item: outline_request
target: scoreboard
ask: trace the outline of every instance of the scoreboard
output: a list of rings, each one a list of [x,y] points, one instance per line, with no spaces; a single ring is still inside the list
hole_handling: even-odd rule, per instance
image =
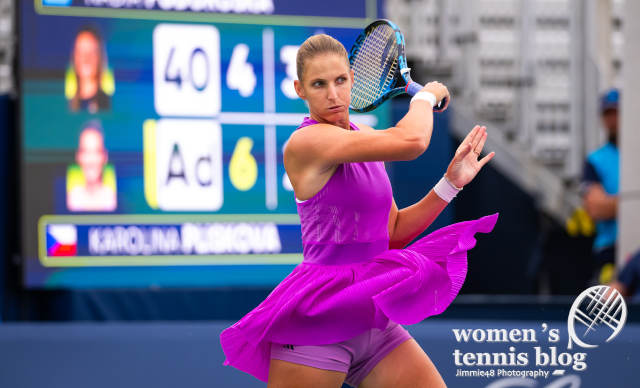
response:
[[[295,59],[298,46],[309,36],[322,31],[339,39],[348,50],[361,28],[378,15],[381,3],[369,0],[346,2],[330,0],[317,4],[295,1],[257,0],[174,0],[142,1],[106,0],[40,0],[19,2],[21,177],[21,226],[25,286],[32,287],[243,286],[275,284],[303,259],[299,222],[292,188],[283,166],[282,151],[287,140],[308,112],[304,102],[298,98],[293,87],[296,71]],[[352,115],[352,121],[379,127],[389,126],[389,110],[385,106],[368,115]]]

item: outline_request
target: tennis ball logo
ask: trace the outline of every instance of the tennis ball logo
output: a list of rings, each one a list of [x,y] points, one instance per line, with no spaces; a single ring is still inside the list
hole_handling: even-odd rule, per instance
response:
[[[233,186],[240,191],[245,191],[249,190],[254,186],[257,179],[258,171],[257,163],[255,158],[251,153],[253,145],[253,140],[248,137],[242,137],[237,141],[229,166],[229,176]]]

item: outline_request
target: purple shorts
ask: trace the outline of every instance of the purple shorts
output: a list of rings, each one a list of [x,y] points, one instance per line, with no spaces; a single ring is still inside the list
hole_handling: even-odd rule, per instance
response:
[[[357,387],[375,366],[380,361],[397,346],[412,337],[404,327],[390,320],[387,326],[383,331],[375,328],[348,340],[333,344],[312,346],[300,345],[292,345],[272,343],[271,348],[271,359],[277,359],[327,370],[341,371],[347,374],[345,381],[350,386]]]

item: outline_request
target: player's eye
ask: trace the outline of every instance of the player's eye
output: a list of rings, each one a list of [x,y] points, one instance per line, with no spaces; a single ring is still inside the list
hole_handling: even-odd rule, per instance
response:
[[[342,83],[346,82],[347,78],[343,76],[341,76],[337,78],[337,82],[338,84],[342,84]]]
[[[312,83],[312,87],[320,87],[324,85],[324,81],[318,80],[317,80]]]

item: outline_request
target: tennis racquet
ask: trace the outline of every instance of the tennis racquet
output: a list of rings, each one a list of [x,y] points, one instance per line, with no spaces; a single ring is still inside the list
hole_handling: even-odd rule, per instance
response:
[[[351,94],[350,108],[357,112],[367,112],[374,109],[392,97],[405,93],[413,96],[424,87],[410,78],[410,68],[407,67],[404,38],[398,27],[391,21],[384,19],[380,19],[369,24],[358,37],[349,54],[349,60],[351,68],[354,72],[354,83]],[[446,105],[446,97],[435,107],[433,111],[442,111]]]

